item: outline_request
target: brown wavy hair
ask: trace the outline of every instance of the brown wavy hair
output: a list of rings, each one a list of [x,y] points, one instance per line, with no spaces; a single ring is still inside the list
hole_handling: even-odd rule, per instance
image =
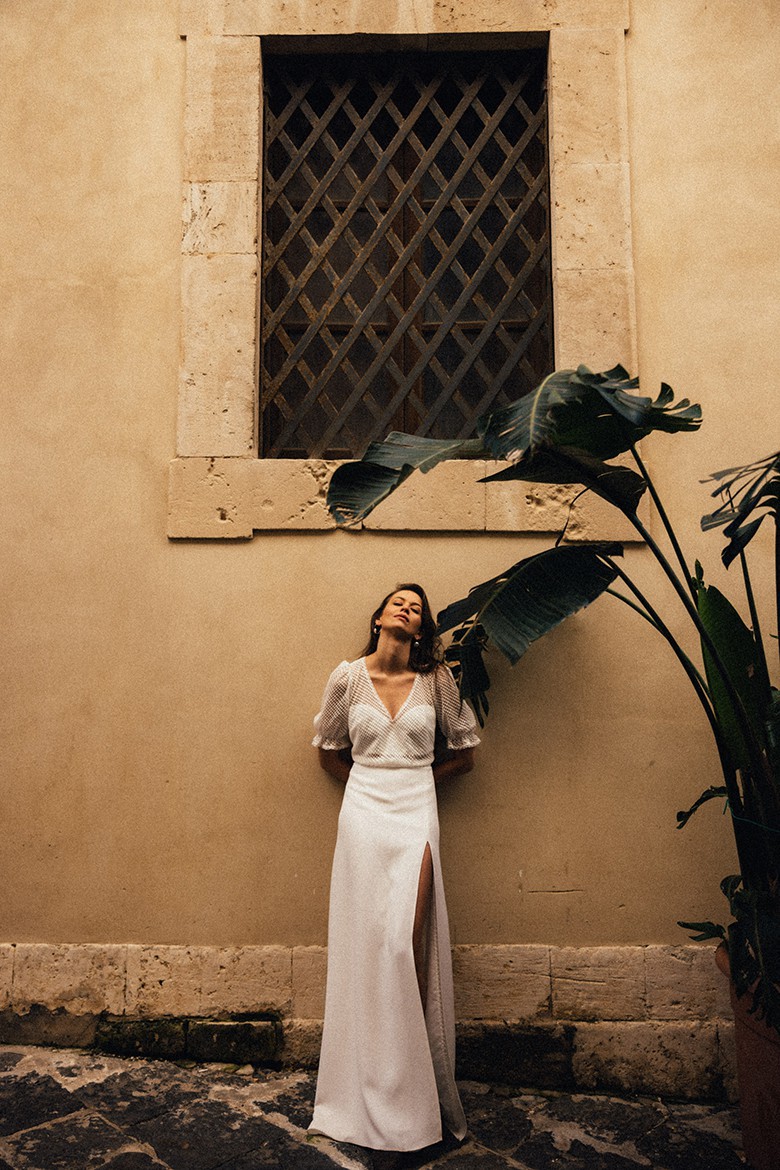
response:
[[[369,627],[369,640],[362,653],[363,658],[377,650],[379,634],[375,629],[375,624],[389,601],[396,593],[403,591],[414,592],[420,599],[422,604],[421,625],[418,637],[412,645],[410,652],[409,667],[417,673],[429,673],[441,663],[443,656],[441,642],[437,634],[437,627],[425,591],[418,583],[403,583],[398,585],[384,598],[371,615]]]

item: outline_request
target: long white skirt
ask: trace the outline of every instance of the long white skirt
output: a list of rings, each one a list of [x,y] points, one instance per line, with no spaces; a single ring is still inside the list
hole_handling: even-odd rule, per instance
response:
[[[435,788],[431,767],[379,768],[353,764],[342,804],[331,880],[325,1018],[312,1130],[339,1140],[381,1150],[416,1150],[442,1139],[441,1117],[456,1138],[465,1136],[466,1122],[454,1079],[454,1006],[449,933],[439,854],[439,835]],[[419,878],[426,845],[430,845],[434,876],[427,949],[429,974],[427,1004],[423,1013],[414,964],[412,933]]]

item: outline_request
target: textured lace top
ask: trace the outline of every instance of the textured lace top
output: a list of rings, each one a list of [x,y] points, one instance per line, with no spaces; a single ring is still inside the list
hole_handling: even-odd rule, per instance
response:
[[[352,662],[343,661],[332,673],[325,688],[321,709],[315,720],[314,746],[334,750],[351,747],[353,761],[363,765],[389,767],[421,766],[432,764],[437,721],[451,750],[458,750],[475,746],[480,741],[475,732],[476,721],[472,711],[460,698],[458,688],[448,667],[442,666],[427,674],[416,673],[410,693],[395,717],[391,717],[372,683],[364,657]]]

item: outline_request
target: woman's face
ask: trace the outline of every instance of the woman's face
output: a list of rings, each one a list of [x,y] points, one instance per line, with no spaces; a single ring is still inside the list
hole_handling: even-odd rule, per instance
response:
[[[419,634],[422,623],[422,599],[414,592],[402,590],[393,594],[387,602],[379,618],[379,624],[383,629],[399,631],[405,630],[412,639]]]

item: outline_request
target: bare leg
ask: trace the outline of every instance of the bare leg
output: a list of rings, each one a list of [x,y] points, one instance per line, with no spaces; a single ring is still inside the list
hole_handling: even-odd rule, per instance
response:
[[[427,961],[427,932],[433,883],[433,869],[430,845],[426,844],[421,866],[418,887],[413,929],[413,951],[419,991],[424,1011],[427,1003],[428,980]]]

